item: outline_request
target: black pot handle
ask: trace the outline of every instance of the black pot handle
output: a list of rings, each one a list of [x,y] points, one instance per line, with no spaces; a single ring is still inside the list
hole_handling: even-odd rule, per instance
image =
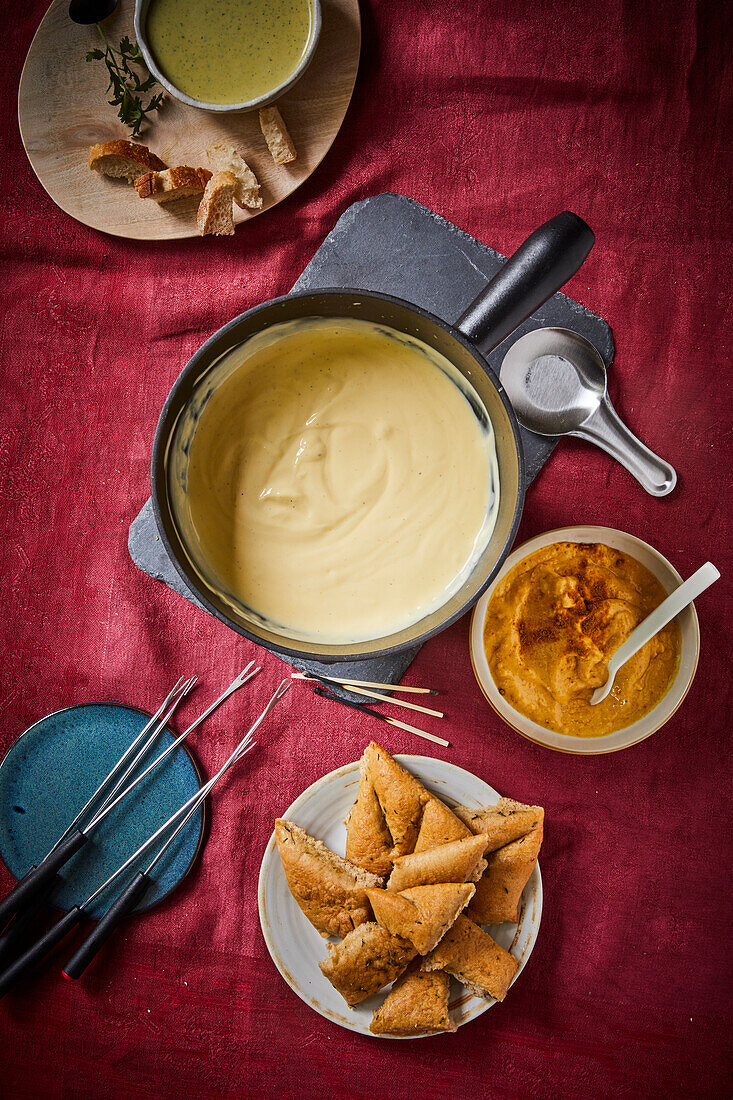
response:
[[[556,292],[578,271],[592,248],[595,238],[591,229],[580,217],[568,210],[552,218],[532,233],[506,262],[498,273],[464,312],[456,323],[456,327],[485,355],[489,353]]]

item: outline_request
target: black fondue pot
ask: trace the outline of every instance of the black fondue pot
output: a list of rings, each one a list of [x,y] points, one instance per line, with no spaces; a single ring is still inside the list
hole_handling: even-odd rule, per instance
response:
[[[152,458],[152,498],[158,530],[170,558],[185,583],[207,609],[234,630],[278,654],[323,662],[353,661],[387,655],[420,645],[464,614],[492,581],[511,549],[520,522],[526,487],[523,452],[516,417],[499,380],[484,357],[560,288],[580,267],[594,243],[593,233],[583,220],[566,210],[541,226],[524,242],[453,326],[403,299],[357,289],[325,289],[314,292],[293,293],[256,306],[223,326],[192,356],[175,383],[163,407],[154,440]],[[353,318],[386,326],[416,338],[446,357],[474,388],[488,412],[494,429],[500,480],[500,503],[494,530],[484,550],[464,584],[441,607],[410,626],[390,635],[351,644],[328,644],[290,637],[285,629],[261,619],[251,609],[223,597],[194,564],[194,556],[187,545],[177,500],[181,493],[195,408],[200,409],[216,385],[216,363],[228,352],[268,327],[295,319],[312,318]]]

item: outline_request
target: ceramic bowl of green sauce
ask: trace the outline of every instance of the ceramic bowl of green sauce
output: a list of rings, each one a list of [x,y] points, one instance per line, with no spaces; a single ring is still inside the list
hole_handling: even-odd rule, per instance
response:
[[[248,111],[270,104],[291,88],[304,73],[316,50],[321,28],[321,0],[136,0],[134,22],[136,37],[149,71],[173,97],[187,105],[214,112]]]

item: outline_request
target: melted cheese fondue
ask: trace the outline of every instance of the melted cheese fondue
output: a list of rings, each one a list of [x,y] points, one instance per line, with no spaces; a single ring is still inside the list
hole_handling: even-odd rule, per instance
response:
[[[479,399],[449,361],[413,338],[363,321],[313,318],[275,326],[232,351],[214,368],[220,381],[208,387],[190,444],[185,499],[189,522],[207,567],[216,577],[223,596],[292,636],[329,643],[362,641],[387,635],[414,623],[443,604],[462,585],[491,535],[499,502],[498,470],[492,426]]]

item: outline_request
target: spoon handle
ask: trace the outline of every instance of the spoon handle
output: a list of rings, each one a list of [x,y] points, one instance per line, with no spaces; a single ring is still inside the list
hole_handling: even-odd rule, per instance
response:
[[[580,427],[569,434],[588,440],[607,452],[629,471],[649,494],[659,497],[670,494],[676,485],[677,477],[674,468],[645,446],[630,430],[617,414],[609,399],[606,395],[597,409]]]
[[[610,694],[618,670],[679,613],[699,595],[720,577],[719,571],[708,561],[684,582],[632,631],[628,638],[613,655],[609,661],[606,682],[593,691],[590,700],[592,706],[599,704]]]
[[[688,605],[720,577],[720,573],[712,563],[706,562],[671,594],[633,630],[624,644],[618,649],[609,662],[609,679],[628,660]]]

